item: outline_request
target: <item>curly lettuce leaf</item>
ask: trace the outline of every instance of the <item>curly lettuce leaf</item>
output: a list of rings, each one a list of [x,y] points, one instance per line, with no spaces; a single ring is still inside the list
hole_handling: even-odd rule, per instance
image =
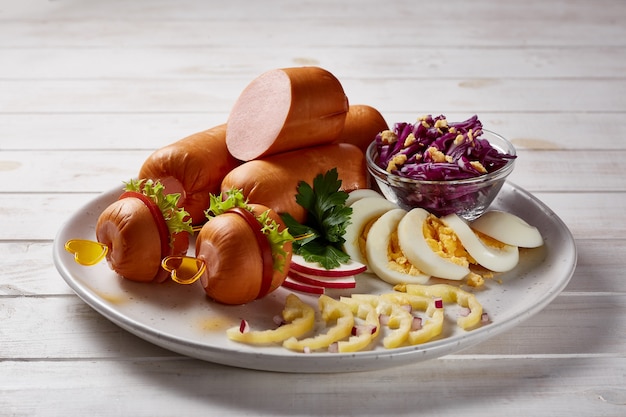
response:
[[[251,210],[244,195],[242,190],[238,189],[231,189],[218,194],[210,194],[209,208],[204,212],[208,220],[224,213],[230,209],[237,207],[245,209],[250,211]]]
[[[164,192],[165,188],[159,181],[154,181],[150,179],[144,179],[138,180],[132,179],[125,184],[125,190],[140,193],[151,199],[157,206],[160,210],[170,233],[170,237],[173,233],[186,232],[193,233],[191,222],[191,218],[188,212],[177,205],[181,195],[178,193],[167,194]]]
[[[262,225],[261,230],[267,237],[271,247],[274,266],[274,270],[280,271],[284,271],[287,253],[284,249],[285,244],[294,240],[287,227],[280,231],[280,227],[278,223],[269,216],[269,209],[256,218]]]

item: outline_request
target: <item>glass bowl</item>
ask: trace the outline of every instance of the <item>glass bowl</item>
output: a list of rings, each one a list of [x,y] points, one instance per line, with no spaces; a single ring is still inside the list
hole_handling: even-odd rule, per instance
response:
[[[381,193],[389,200],[397,204],[406,211],[419,206],[439,217],[454,213],[468,221],[478,218],[490,205],[500,190],[506,179],[513,170],[515,163],[515,158],[509,159],[505,165],[497,170],[487,174],[468,179],[431,181],[411,179],[390,173],[376,165],[377,151],[376,141],[372,141],[366,152],[367,167]],[[491,146],[501,152],[516,156],[516,151],[513,145],[503,137],[493,132],[484,129],[481,138],[488,140]]]

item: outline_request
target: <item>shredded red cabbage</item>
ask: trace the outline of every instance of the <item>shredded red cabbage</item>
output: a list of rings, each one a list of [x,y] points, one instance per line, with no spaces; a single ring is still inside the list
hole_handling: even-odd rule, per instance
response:
[[[504,166],[509,159],[515,159],[515,155],[506,154],[491,146],[487,140],[480,137],[483,133],[482,124],[476,115],[462,122],[448,122],[443,114],[436,117],[429,115],[421,118],[414,124],[404,122],[395,124],[393,130],[379,133],[375,138],[377,145],[377,165],[384,170],[403,177],[419,180],[458,180],[471,178],[493,172]]]

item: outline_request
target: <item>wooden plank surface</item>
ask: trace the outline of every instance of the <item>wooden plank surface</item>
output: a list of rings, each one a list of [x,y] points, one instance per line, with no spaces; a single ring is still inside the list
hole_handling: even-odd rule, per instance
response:
[[[0,142],[2,150],[145,150],[152,151],[194,133],[228,121],[228,111],[207,111],[187,112],[149,113],[132,112],[118,113],[60,113],[48,111],[34,115],[30,113],[0,113],[0,124],[2,131]],[[444,112],[448,120],[461,121],[477,113],[486,128],[499,133],[513,142],[517,149],[548,150],[587,150],[608,152],[626,149],[626,140],[616,140],[626,128],[626,121],[622,113],[616,112],[513,112]],[[399,112],[385,111],[383,115],[390,126],[397,122],[414,121],[418,116],[429,113],[436,115],[435,111],[416,111]]]
[[[624,375],[619,370],[626,366],[624,358],[580,357],[539,357],[525,364],[515,359],[448,358],[400,368],[392,376],[387,372],[372,372],[361,374],[301,375],[297,374],[259,373],[254,377],[247,371],[185,359],[161,360],[157,358],[133,359],[122,361],[79,361],[81,378],[75,377],[76,365],[64,361],[0,362],[0,372],[13,375],[11,384],[4,382],[0,386],[1,399],[12,396],[9,411],[14,415],[43,414],[41,410],[58,410],[69,409],[95,416],[123,415],[131,408],[136,416],[168,415],[159,410],[172,410],[171,398],[176,398],[176,412],[191,416],[205,416],[208,410],[227,416],[262,415],[386,415],[393,409],[397,416],[428,412],[441,416],[484,415],[486,410],[494,410],[512,416],[526,417],[531,409],[534,416],[564,417],[574,415],[620,416],[625,404]],[[33,379],[46,380],[46,385],[33,385]]]
[[[469,111],[476,113],[502,111],[502,101],[506,99],[508,112],[582,112],[592,108],[594,112],[626,112],[626,83],[620,80],[524,79],[358,79],[342,78],[342,85],[350,101],[354,103],[374,104],[386,112],[443,113]],[[0,97],[0,111],[6,113],[76,112],[81,113],[153,112],[161,113],[180,112],[229,111],[238,96],[251,79],[243,78],[218,81],[209,79],[174,79],[152,80],[135,79],[131,82],[120,80],[0,80],[0,89],[6,93]],[[415,100],[397,100],[409,91]]]
[[[262,70],[289,65],[316,65],[331,69],[343,78],[405,79],[410,78],[488,78],[593,78],[600,79],[617,77],[626,67],[622,58],[626,55],[626,46],[582,46],[578,48],[566,48],[554,46],[530,46],[523,49],[499,46],[480,49],[480,59],[474,59],[477,49],[460,46],[378,46],[369,48],[349,47],[350,59],[344,60],[346,48],[312,46],[305,48],[290,45],[277,53],[270,47],[262,48],[259,59],[252,62],[248,59],[250,48],[245,46],[235,48],[209,45],[201,45],[179,48],[155,45],[150,47],[137,46],[119,47],[111,45],[78,50],[74,47],[62,46],[51,48],[37,46],[15,49],[6,49],[3,54],[6,60],[0,70],[0,78],[57,80],[81,78],[178,80],[208,78],[253,78]],[[389,67],[386,63],[406,55],[406,64]],[[207,56],[229,57],[229,65],[218,59],[207,60]],[[67,70],[67,62],[74,62],[71,74]]]
[[[619,0],[526,0],[455,0],[439,2],[397,0],[295,1],[107,0],[0,0],[0,317],[0,416],[334,415],[530,416],[622,416],[626,414],[626,260],[626,182],[622,176],[626,168],[626,2]],[[254,77],[271,68],[318,64],[339,77],[351,102],[375,105],[390,124],[431,112],[457,121],[477,113],[486,127],[513,141],[520,155],[511,181],[533,193],[562,219],[575,237],[579,263],[568,286],[547,308],[517,327],[469,349],[428,362],[373,372],[326,375],[280,374],[232,368],[187,358],[152,345],[115,326],[81,301],[63,280],[53,265],[52,246],[59,228],[83,205],[136,174],[141,163],[154,150],[190,134],[224,122],[239,93]]]

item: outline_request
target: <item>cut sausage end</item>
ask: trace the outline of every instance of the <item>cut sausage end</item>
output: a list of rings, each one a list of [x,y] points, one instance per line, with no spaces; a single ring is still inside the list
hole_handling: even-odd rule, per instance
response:
[[[337,78],[324,69],[316,67],[300,67],[271,70],[261,75],[251,82],[240,95],[232,109],[227,122],[226,141],[229,152],[237,159],[247,161],[286,151],[333,142],[342,132],[349,105],[343,88]]]
[[[264,73],[247,86],[239,97],[231,111],[227,122],[226,141],[229,152],[236,158],[242,160],[251,160],[268,151],[279,134],[288,117],[292,101],[291,90],[291,82],[287,74],[282,71],[275,70]]]

